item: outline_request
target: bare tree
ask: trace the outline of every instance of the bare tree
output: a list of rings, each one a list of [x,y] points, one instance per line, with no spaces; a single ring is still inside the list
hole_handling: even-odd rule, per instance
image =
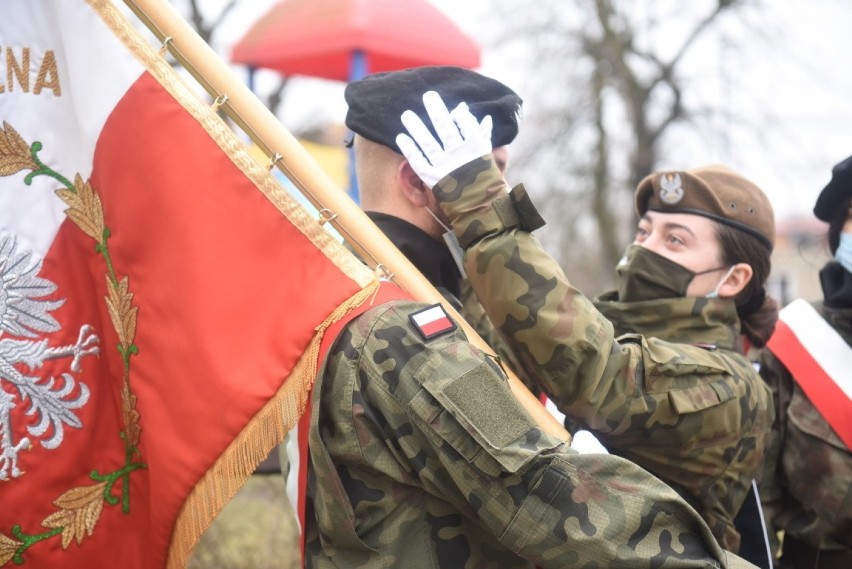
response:
[[[723,0],[685,3],[657,0],[638,3],[627,0],[545,0],[523,3],[527,10],[519,10],[518,0],[494,0],[493,16],[499,35],[490,47],[506,59],[506,68],[527,67],[521,83],[527,103],[527,115],[514,159],[513,174],[520,172],[551,222],[543,235],[546,246],[557,255],[578,287],[596,292],[612,282],[612,269],[630,238],[632,211],[631,192],[643,177],[659,166],[662,141],[675,125],[687,123],[713,110],[688,106],[683,95],[696,71],[683,72],[685,58],[700,40],[716,32],[724,15],[741,10],[750,0]]]
[[[199,0],[188,0],[189,20],[197,32],[206,43],[211,44],[215,32],[227,18],[237,4],[239,0],[228,0],[214,17],[206,18],[200,7]]]
[[[217,34],[234,14],[235,10],[241,3],[246,4],[251,0],[225,0],[219,7],[213,3],[202,0],[182,0],[181,4],[185,4],[180,9],[185,11],[187,20],[206,43],[216,49],[218,42]],[[273,114],[277,113],[283,101],[289,77],[281,77],[264,95],[263,99],[267,107]],[[229,42],[227,48],[231,47]]]

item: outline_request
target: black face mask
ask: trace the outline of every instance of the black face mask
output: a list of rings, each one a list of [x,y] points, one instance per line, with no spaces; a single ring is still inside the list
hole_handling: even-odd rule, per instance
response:
[[[634,302],[685,297],[687,289],[694,278],[699,275],[723,269],[723,266],[696,273],[667,258],[639,245],[631,244],[616,267],[616,274],[618,298],[620,302]]]

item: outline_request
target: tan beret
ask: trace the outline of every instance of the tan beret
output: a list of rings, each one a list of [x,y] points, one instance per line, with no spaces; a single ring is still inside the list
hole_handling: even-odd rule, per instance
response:
[[[635,205],[637,213],[641,216],[648,210],[672,213],[686,213],[704,216],[755,236],[771,250],[775,240],[775,230],[774,211],[767,197],[755,184],[728,168],[720,165],[713,165],[678,171],[657,172],[646,177],[639,183],[635,193]]]

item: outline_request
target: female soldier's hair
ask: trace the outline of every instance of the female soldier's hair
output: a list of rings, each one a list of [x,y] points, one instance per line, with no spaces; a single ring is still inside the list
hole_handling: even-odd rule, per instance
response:
[[[716,223],[716,234],[721,246],[724,265],[731,266],[740,262],[748,263],[754,272],[752,278],[734,299],[742,325],[742,330],[753,346],[759,348],[764,346],[773,333],[778,317],[779,306],[776,300],[766,294],[765,285],[771,270],[771,252],[766,245],[754,236],[724,224]]]

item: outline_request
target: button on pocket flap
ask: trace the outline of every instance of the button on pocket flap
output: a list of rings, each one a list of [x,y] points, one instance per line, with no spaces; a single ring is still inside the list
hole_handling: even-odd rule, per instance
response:
[[[678,414],[688,414],[706,409],[735,398],[736,394],[734,390],[724,379],[710,383],[703,383],[686,388],[669,391],[668,395],[672,405]]]

